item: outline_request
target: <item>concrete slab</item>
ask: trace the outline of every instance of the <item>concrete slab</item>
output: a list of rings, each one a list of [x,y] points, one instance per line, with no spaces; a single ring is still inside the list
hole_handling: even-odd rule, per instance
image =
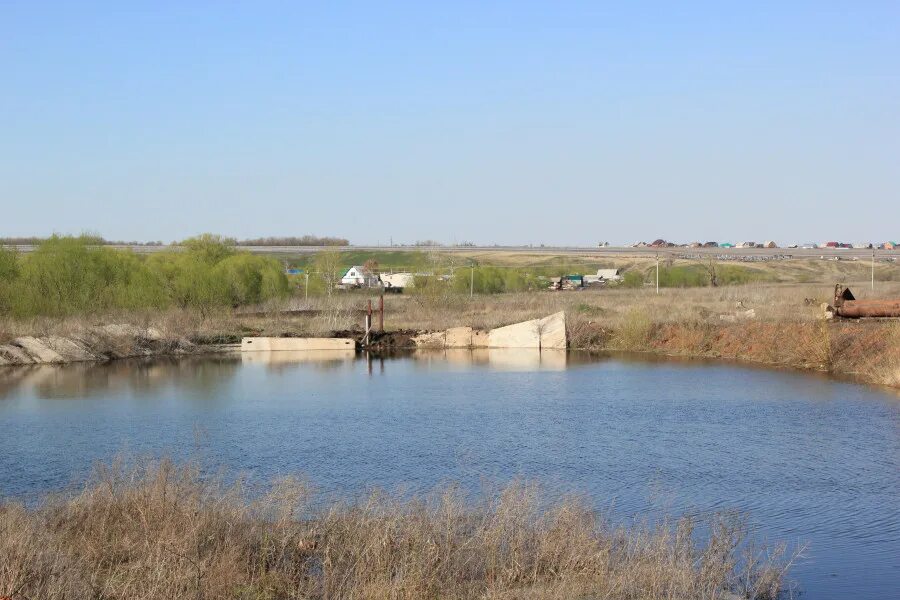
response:
[[[66,362],[90,361],[98,360],[98,357],[92,353],[83,345],[72,339],[56,336],[51,336],[43,339],[50,349],[56,352],[65,359]]]
[[[7,364],[23,365],[32,364],[35,362],[30,355],[21,348],[13,345],[2,345],[0,348],[0,354],[7,362]]]
[[[29,336],[25,336],[14,339],[14,344],[20,347],[37,363],[58,363],[66,361],[62,356],[51,348],[44,342],[40,339]]]
[[[427,333],[420,334],[412,338],[413,341],[418,348],[444,348],[446,343],[446,332],[442,331]]]
[[[489,331],[479,330],[474,330],[472,333],[472,348],[489,348]]]
[[[468,348],[472,347],[473,331],[471,327],[456,327],[445,330],[445,348]]]
[[[532,320],[490,330],[488,344],[490,348],[540,348],[540,339],[539,320]]]
[[[540,349],[566,349],[567,347],[565,312],[559,312],[548,316],[539,320],[540,340]]]
[[[278,351],[257,351],[242,353],[242,363],[247,364],[278,365],[302,363],[335,364],[354,361],[356,355],[355,347],[335,350]]]
[[[244,337],[241,342],[241,352],[278,351],[296,351],[329,350],[355,349],[355,341],[347,338],[287,338],[265,337]]]

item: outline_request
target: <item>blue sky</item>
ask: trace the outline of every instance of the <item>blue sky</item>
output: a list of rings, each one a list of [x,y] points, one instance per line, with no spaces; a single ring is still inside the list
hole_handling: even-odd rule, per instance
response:
[[[445,3],[157,2],[5,2],[0,5],[0,236],[96,231],[109,238],[171,241],[206,230],[241,237],[312,234],[345,236],[358,244],[420,240],[512,244],[591,244],[667,238],[673,240],[879,241],[900,236],[900,2],[573,2]]]

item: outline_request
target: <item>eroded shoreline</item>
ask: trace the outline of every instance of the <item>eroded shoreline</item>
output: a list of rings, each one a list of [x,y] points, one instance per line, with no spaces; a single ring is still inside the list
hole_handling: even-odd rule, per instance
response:
[[[737,323],[656,323],[645,321],[609,327],[602,323],[571,321],[566,332],[569,349],[594,353],[627,352],[650,356],[691,358],[831,374],[870,384],[900,388],[900,323],[864,321],[775,323],[753,321]],[[21,336],[0,346],[0,367],[83,362],[104,362],[129,358],[174,357],[238,352],[242,332],[224,331],[215,334],[190,332],[179,335],[166,334],[157,329],[129,324],[110,324],[95,326],[63,335]],[[423,347],[421,340],[435,337],[440,331],[402,329],[372,333],[365,348],[376,353],[404,352]],[[352,338],[361,349],[365,335],[361,328],[330,332],[332,336]]]

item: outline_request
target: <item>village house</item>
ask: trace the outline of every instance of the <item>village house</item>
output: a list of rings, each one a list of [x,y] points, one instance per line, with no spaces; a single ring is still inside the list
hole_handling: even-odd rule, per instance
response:
[[[343,276],[340,281],[341,285],[349,287],[374,287],[380,284],[379,276],[369,271],[362,266],[352,266]]]

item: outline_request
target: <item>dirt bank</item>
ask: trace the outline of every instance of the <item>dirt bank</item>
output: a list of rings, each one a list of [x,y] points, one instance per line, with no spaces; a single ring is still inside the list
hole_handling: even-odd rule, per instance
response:
[[[641,352],[662,355],[722,359],[831,373],[851,377],[863,382],[900,388],[900,321],[799,321],[795,322],[752,320],[733,322],[692,321],[658,323],[639,313],[612,323],[575,317],[569,320],[567,334],[570,348],[600,352],[615,351]],[[89,327],[61,335],[19,336],[0,346],[0,366],[111,360],[136,357],[192,355],[233,351],[242,336],[256,334],[244,328],[237,330],[224,326],[217,331],[185,332],[181,335],[164,334],[160,330],[129,324],[115,324]],[[428,332],[406,328],[372,334],[368,347],[372,351],[387,353],[415,348],[414,336]],[[324,335],[352,338],[362,346],[364,333],[360,327],[330,331]],[[293,336],[304,334],[297,331],[271,331],[268,335]]]
[[[106,361],[125,358],[182,355],[220,351],[222,346],[215,344],[197,345],[185,337],[167,336],[153,328],[144,328],[129,324],[113,324],[93,327],[77,333],[64,335],[24,336],[17,337],[10,342],[0,346],[0,366],[81,362],[88,361]]]

